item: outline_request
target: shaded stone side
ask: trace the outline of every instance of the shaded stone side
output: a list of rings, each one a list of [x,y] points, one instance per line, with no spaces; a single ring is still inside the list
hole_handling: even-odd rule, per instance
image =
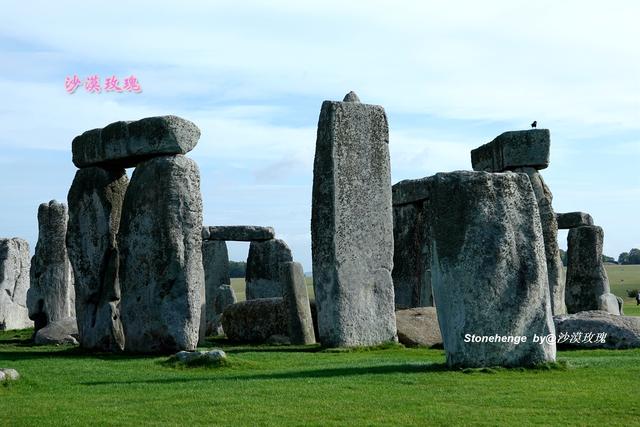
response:
[[[181,155],[152,158],[138,165],[134,172],[125,196],[118,242],[120,253],[121,315],[125,338],[125,351],[149,353],[194,350],[199,338],[201,307],[201,293],[204,287],[204,272],[202,258],[202,207],[199,169],[194,161]]]
[[[471,151],[472,169],[476,171],[499,172],[522,167],[532,167],[539,170],[548,167],[550,155],[550,133],[548,129],[533,129],[529,130],[504,132],[492,141]]]
[[[582,226],[570,230],[568,237],[566,292],[566,302],[568,313],[577,313],[583,311],[596,310],[600,309],[599,300],[600,296],[611,293],[607,274],[602,261],[602,253],[604,233],[600,226]]]
[[[239,226],[209,226],[203,233],[203,239],[208,240],[237,241],[261,241],[273,239],[275,238],[275,230],[271,227],[266,227],[246,225],[241,225]]]
[[[466,367],[499,366],[528,366],[555,360],[555,343],[533,343],[533,335],[546,336],[555,332],[550,303],[543,235],[537,201],[528,178],[524,174],[472,172],[437,173],[432,179],[428,212],[433,234],[431,270],[433,289],[448,365]],[[527,342],[467,342],[467,336],[527,336]]]
[[[30,276],[30,286],[27,296],[27,303],[30,318],[34,321],[36,331],[54,321],[70,317],[75,317],[75,295],[73,283],[73,275],[66,248],[66,239],[68,216],[67,205],[53,200],[39,205],[38,214],[39,233],[34,255],[31,261]]]
[[[33,323],[29,318],[26,300],[30,282],[29,274],[30,266],[30,255],[28,242],[19,238],[2,238],[0,242],[0,330],[22,329],[32,327]]]
[[[430,228],[426,218],[425,205],[429,201],[421,201],[393,207],[394,233],[394,258],[392,275],[394,287],[395,303],[397,309],[402,309],[414,307],[425,307],[434,305],[431,286],[431,240],[429,234]]]
[[[108,170],[97,167],[90,167],[77,171],[68,195],[69,219],[66,244],[75,279],[76,303],[76,312],[80,345],[84,348],[105,351],[121,351],[124,347],[124,335],[120,318],[120,285],[118,280],[119,258],[117,239],[123,203],[129,180],[124,169]]]
[[[307,345],[316,343],[308,294],[302,265],[296,262],[288,262],[281,265],[282,282],[284,290],[284,303],[286,308],[288,319],[288,334],[291,344]]]
[[[202,253],[205,279],[206,308],[205,312],[206,326],[205,324],[206,335],[218,335],[220,327],[220,316],[224,307],[218,307],[219,291],[222,285],[230,285],[229,268],[229,260],[226,242],[222,241],[203,241]],[[232,297],[235,303],[235,295]]]
[[[395,322],[393,282],[390,275],[393,265],[393,228],[387,118],[383,107],[352,102],[356,97],[350,96],[351,102],[324,102],[319,117],[315,155],[312,206],[312,251],[315,293],[318,315],[319,339],[325,346],[352,346],[371,345],[397,340]]]
[[[286,336],[288,332],[287,317],[286,310],[283,298],[263,298],[261,299],[249,300],[233,304],[225,308],[221,318],[222,325],[226,335],[232,341],[254,343],[262,343],[272,336],[277,335]]]
[[[582,212],[570,212],[568,213],[560,213],[556,214],[557,221],[559,229],[569,229],[578,227],[583,226],[589,226],[594,225],[593,219],[590,214]]]
[[[291,251],[287,244],[282,240],[278,239],[273,239],[266,241],[255,241],[251,242],[247,259],[246,276],[246,299],[271,298],[283,296],[283,289],[281,279],[281,264],[287,262],[293,261]]]

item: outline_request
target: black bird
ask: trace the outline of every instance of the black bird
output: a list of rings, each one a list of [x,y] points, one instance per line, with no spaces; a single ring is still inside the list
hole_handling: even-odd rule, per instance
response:
[[[533,121],[531,124],[532,129],[533,128],[536,128],[537,126],[537,121]]]

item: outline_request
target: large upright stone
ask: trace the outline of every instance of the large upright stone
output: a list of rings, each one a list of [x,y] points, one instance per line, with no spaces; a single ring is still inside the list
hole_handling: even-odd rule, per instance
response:
[[[371,345],[397,340],[395,323],[394,294],[391,273],[393,266],[393,224],[387,118],[384,109],[380,106],[357,103],[357,96],[349,95],[346,102],[325,101],[322,105],[318,126],[314,168],[312,208],[312,249],[315,295],[318,313],[319,339],[325,346],[352,346]]]
[[[194,123],[176,116],[167,116],[151,117],[132,122],[122,121],[112,123],[104,128],[90,130],[74,138],[72,145],[73,163],[80,168],[99,165],[105,167],[125,168],[134,166],[150,157],[177,154],[185,154],[194,148],[200,138],[200,131]]]
[[[33,322],[29,319],[26,298],[30,283],[29,277],[30,261],[29,245],[25,240],[18,238],[1,238],[0,243],[0,330],[22,329],[34,326]]]
[[[393,186],[393,221],[394,243],[394,258],[392,276],[393,280],[396,309],[404,309],[414,307],[434,306],[430,275],[431,249],[430,228],[426,218],[427,190],[426,179],[401,181]]]
[[[239,226],[209,226],[206,231],[203,231],[205,240],[239,241],[260,241],[269,240],[275,238],[275,233],[273,227],[249,226]]]
[[[69,219],[66,243],[70,261],[74,271],[76,298],[76,314],[81,347],[105,351],[119,351],[124,349],[124,335],[120,318],[120,285],[118,281],[119,257],[117,239],[123,203],[128,183],[128,179],[124,169],[107,170],[99,167],[90,167],[77,171],[68,195]]]
[[[548,167],[550,154],[550,133],[548,129],[534,129],[530,130],[504,132],[492,141],[471,151],[472,166],[475,171],[499,172],[507,170],[512,170],[519,167],[532,167],[538,170]]]
[[[585,311],[601,309],[600,297],[611,293],[607,274],[602,261],[602,253],[604,233],[600,226],[581,226],[570,230],[568,237],[566,292],[566,303],[568,313],[575,313]]]
[[[430,190],[429,221],[433,230],[431,278],[448,365],[466,367],[499,366],[526,366],[555,360],[555,344],[533,342],[534,335],[545,336],[555,333],[550,304],[543,235],[537,201],[528,178],[524,174],[472,172],[439,173],[433,177]],[[504,337],[527,336],[527,342],[496,342],[495,336]],[[472,335],[488,338],[484,342],[473,342]]]
[[[229,267],[229,261],[226,241],[204,241],[202,249],[205,283],[206,306],[205,315],[206,322],[205,327],[205,335],[217,335],[220,328],[220,316],[224,308],[223,301],[230,298],[220,298],[219,292],[221,286],[230,286]],[[235,297],[231,303],[235,302]]]
[[[36,331],[51,322],[75,316],[75,295],[73,283],[73,275],[66,248],[66,239],[68,216],[67,205],[53,200],[39,206],[38,212],[39,234],[34,256],[31,261],[30,276],[31,283],[27,296],[27,303],[30,318],[35,322]]]
[[[547,262],[547,268],[551,302],[552,306],[552,314],[557,315],[566,313],[565,298],[565,273],[558,244],[558,230],[557,217],[553,209],[552,204],[553,195],[540,174],[536,169],[529,167],[516,169],[516,171],[525,173],[528,175],[538,203],[545,246],[545,255]]]
[[[293,261],[291,251],[285,242],[279,239],[271,239],[273,240],[251,242],[247,259],[246,274],[246,299],[271,298],[283,296],[283,291],[281,279],[281,263]]]
[[[204,273],[202,259],[202,207],[199,169],[194,161],[181,155],[152,158],[138,165],[134,172],[125,196],[118,240],[120,254],[121,316],[125,337],[125,351],[150,353],[155,352],[174,352],[180,350],[194,350],[198,342],[201,310],[201,291],[204,286]]]
[[[221,284],[214,292],[212,298],[211,296],[212,302],[207,308],[207,314],[212,313],[211,312],[215,314],[213,321],[209,324],[211,328],[207,333],[207,335],[221,335],[225,333],[222,325],[221,318],[222,314],[227,307],[236,303],[237,299],[234,291],[231,285]],[[210,297],[208,293],[206,297]]]
[[[570,212],[568,213],[560,213],[556,214],[557,221],[559,229],[569,229],[578,227],[583,226],[589,226],[594,225],[593,219],[590,214],[582,212]]]
[[[307,345],[316,343],[312,317],[303,268],[301,264],[296,262],[288,262],[283,264],[281,269],[284,292],[284,302],[288,317],[288,334],[291,344]]]

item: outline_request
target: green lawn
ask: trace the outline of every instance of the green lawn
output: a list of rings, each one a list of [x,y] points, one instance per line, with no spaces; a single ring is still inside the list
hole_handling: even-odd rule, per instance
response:
[[[243,301],[246,299],[245,290],[245,282],[244,278],[231,278],[231,285],[234,290],[236,297],[238,301]],[[309,277],[305,277],[305,282],[306,280],[307,287],[309,294],[309,298],[312,299],[314,298],[313,279]]]
[[[640,289],[640,265],[605,265],[609,279],[611,289],[614,294],[623,298],[625,301],[624,309],[625,315],[629,315],[640,316],[640,306],[637,306],[635,299],[627,296],[627,290]]]
[[[565,370],[499,370],[463,372],[444,369],[444,354],[442,350],[396,348],[351,352],[323,351],[316,347],[230,347],[218,342],[228,353],[231,366],[220,368],[174,368],[164,365],[165,358],[84,353],[69,347],[31,347],[25,340],[29,333],[1,332],[0,337],[0,365],[18,369],[24,377],[18,382],[0,387],[0,425],[342,425],[637,425],[638,379],[640,375],[640,350],[610,351],[575,351],[559,353],[559,360],[569,364]]]

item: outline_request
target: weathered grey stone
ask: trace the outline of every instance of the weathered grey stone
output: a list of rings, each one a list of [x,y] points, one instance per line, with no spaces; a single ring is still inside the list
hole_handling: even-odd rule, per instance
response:
[[[210,235],[209,231],[209,227],[207,226],[203,226],[202,229],[202,237],[203,241],[205,241],[209,239]]]
[[[582,212],[571,212],[569,213],[560,213],[556,214],[557,222],[559,229],[569,229],[578,227],[583,226],[589,226],[594,225],[593,219],[590,214]]]
[[[615,315],[621,315],[618,299],[614,294],[610,293],[606,293],[598,296],[598,309],[609,313]]]
[[[343,99],[343,102],[351,102],[360,103],[360,100],[358,96],[354,91],[350,91],[348,94],[347,93]]]
[[[325,101],[320,112],[315,153],[312,207],[312,249],[315,295],[318,310],[319,340],[326,346],[350,346],[371,345],[397,340],[396,334],[393,285],[391,275],[393,264],[393,221],[387,121],[384,109],[380,106],[363,104],[356,102],[339,102]]]
[[[307,288],[302,265],[296,262],[288,262],[282,264],[281,269],[282,276],[281,281],[283,285],[284,295],[284,301],[288,317],[288,335],[292,344],[308,345],[316,343],[311,312]]]
[[[396,318],[397,330],[399,342],[407,346],[425,346],[429,347],[442,345],[443,343],[435,307],[418,307],[396,311]]]
[[[107,170],[97,167],[90,167],[77,171],[68,195],[69,219],[66,242],[69,258],[74,272],[76,299],[76,314],[80,339],[80,343],[83,348],[105,351],[121,351],[124,347],[124,334],[120,318],[119,306],[120,302],[120,286],[118,281],[119,253],[116,240],[119,228],[123,201],[129,180],[124,170]]]
[[[39,206],[38,212],[39,234],[34,256],[31,261],[30,274],[30,286],[27,296],[27,304],[29,311],[29,317],[34,321],[36,331],[51,322],[75,316],[75,295],[73,283],[73,275],[66,248],[66,239],[68,216],[67,205],[53,200]]]
[[[125,337],[125,351],[150,353],[195,349],[199,338],[201,306],[201,292],[204,287],[204,274],[202,258],[202,207],[199,169],[194,161],[181,155],[152,158],[138,165],[133,174],[124,199],[118,242],[120,254],[121,316]]]
[[[396,309],[403,308],[433,306],[433,300],[431,284],[431,249],[430,228],[426,218],[425,204],[429,202],[424,200],[413,203],[393,206],[394,256],[393,269],[392,274]]]
[[[205,325],[206,335],[217,335],[222,334],[220,320],[220,315],[226,306],[236,302],[235,294],[230,286],[229,267],[229,261],[226,241],[204,241],[202,251],[205,279],[206,308],[205,312],[206,326]]]
[[[284,335],[288,334],[287,316],[283,298],[263,298],[239,302],[226,307],[222,315],[221,320],[225,334],[231,341],[258,343],[264,342],[273,335]]]
[[[208,235],[207,240],[238,241],[261,241],[270,240],[275,238],[275,233],[273,227],[268,227],[245,225],[240,225],[238,226],[212,226],[208,227]]]
[[[246,299],[282,297],[283,293],[281,278],[281,264],[285,262],[289,262],[293,260],[291,251],[285,242],[279,239],[273,239],[265,241],[253,241],[250,245],[246,269]]]
[[[565,296],[565,273],[557,241],[558,227],[556,220],[556,215],[553,209],[552,204],[553,195],[540,174],[536,169],[529,167],[516,169],[517,172],[523,172],[528,175],[538,203],[545,247],[545,252],[552,309],[554,315],[566,313]]]
[[[14,381],[19,380],[20,376],[17,370],[9,368],[0,368],[0,381],[6,380],[9,381]]]
[[[421,202],[429,198],[428,189],[428,183],[429,177],[418,179],[409,179],[401,181],[393,185],[392,190],[392,196],[393,206],[397,206],[412,203]]]
[[[29,319],[26,298],[30,283],[29,277],[30,261],[29,244],[24,240],[19,238],[3,239],[0,239],[0,330],[22,329],[34,326],[33,322]]]
[[[43,328],[37,331],[34,338],[34,343],[37,345],[52,345],[69,344],[78,345],[79,333],[76,317],[67,317],[69,318],[60,319],[52,322]]]
[[[195,148],[200,136],[200,131],[194,123],[176,116],[169,115],[165,116],[151,117],[132,122],[121,121],[112,123],[104,128],[90,130],[74,138],[72,143],[73,163],[80,168],[92,166],[123,168],[132,167],[151,157],[156,156],[179,154],[185,154]]]
[[[554,316],[554,320],[558,337],[563,335],[570,339],[558,343],[559,346],[568,347],[600,348],[607,349],[617,349],[636,348],[640,347],[640,317],[615,315],[599,310],[580,312],[568,315]],[[598,334],[606,334],[604,343],[598,341]],[[575,334],[581,338],[573,341],[569,337]]]
[[[550,154],[550,133],[548,129],[534,129],[530,130],[504,132],[492,141],[471,151],[471,156],[473,171],[500,172],[520,167],[532,167],[539,170],[548,167]]]
[[[429,222],[433,230],[431,279],[448,365],[466,367],[499,366],[526,366],[555,360],[555,343],[533,343],[534,334],[546,336],[555,332],[552,319],[543,236],[537,202],[528,178],[525,174],[472,172],[454,172],[436,174],[430,183]],[[472,335],[492,337],[527,336],[527,342],[468,342]]]
[[[616,297],[616,298],[618,302],[618,306],[620,315],[624,315],[623,306],[624,308],[624,301],[621,297],[617,296]]]
[[[582,226],[570,230],[568,237],[566,292],[565,299],[568,313],[574,313],[599,309],[599,299],[601,295],[611,293],[607,274],[602,261],[602,253],[604,233],[601,227],[595,226]]]

